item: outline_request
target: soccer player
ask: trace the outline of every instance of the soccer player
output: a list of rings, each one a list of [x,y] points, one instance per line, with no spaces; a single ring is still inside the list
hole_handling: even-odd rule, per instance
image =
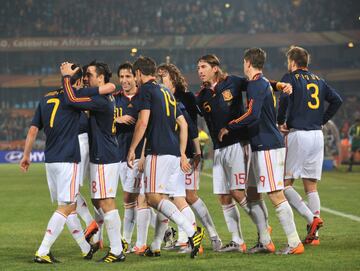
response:
[[[45,162],[48,184],[52,201],[57,201],[58,205],[57,209],[53,214],[49,221],[45,235],[41,244],[35,255],[34,261],[38,263],[48,263],[50,264],[58,262],[53,256],[50,251],[52,245],[63,230],[64,224],[66,223],[72,235],[79,245],[82,251],[84,259],[91,259],[97,249],[86,242],[80,222],[76,214],[76,196],[79,190],[79,183],[78,164],[80,161],[80,154],[78,137],[80,112],[75,110],[66,103],[66,99],[64,95],[64,91],[60,89],[47,93],[41,100],[36,111],[27,136],[24,151],[24,156],[20,162],[20,166],[23,171],[27,171],[30,165],[30,152],[39,130],[44,129],[46,137],[45,158]],[[75,88],[80,88],[82,81],[82,70],[78,69],[76,73],[72,73],[72,77],[68,77],[68,83]]]
[[[245,195],[247,169],[249,160],[251,153],[249,142],[249,135],[246,127],[229,132],[228,136],[221,142],[218,139],[218,135],[221,129],[226,126],[228,122],[235,118],[240,117],[244,112],[244,108],[242,98],[242,92],[246,90],[248,82],[246,78],[226,74],[220,67],[220,60],[214,55],[205,55],[200,57],[197,63],[198,74],[202,84],[202,88],[197,96],[197,103],[206,122],[211,137],[213,142],[214,153],[213,176],[213,193],[218,195],[228,229],[232,236],[231,242],[223,247],[220,251],[223,252],[235,251],[246,252],[246,245],[242,236],[240,222],[240,214],[236,205],[233,201],[233,198],[242,207],[244,211],[254,219],[254,215],[261,216],[267,221],[268,214],[266,206],[263,200],[259,199],[251,203],[252,207],[251,209]],[[291,91],[285,83],[273,82],[273,86],[282,90]]]
[[[350,127],[349,132],[349,136],[351,144],[351,155],[349,163],[348,172],[351,172],[354,161],[355,154],[360,150],[360,116],[357,116],[355,120],[355,123]]]
[[[304,247],[298,235],[295,224],[292,210],[283,193],[284,183],[283,179],[285,155],[284,141],[281,134],[276,126],[276,99],[269,81],[264,77],[262,71],[266,58],[266,54],[261,48],[253,48],[245,51],[244,60],[244,71],[249,81],[247,87],[248,109],[246,113],[239,117],[229,122],[226,128],[222,128],[218,136],[219,141],[222,142],[230,135],[230,131],[236,131],[244,127],[248,127],[252,152],[251,163],[249,172],[248,183],[248,187],[257,187],[257,193],[267,193],[275,208],[277,216],[284,231],[287,237],[288,245],[285,249],[278,252],[281,254],[300,254],[304,252]],[[274,252],[275,248],[272,242],[265,223],[263,223],[262,228],[258,228],[260,238],[261,246],[250,249],[248,253],[263,252]]]
[[[141,98],[141,106],[138,121],[136,122],[135,131],[129,151],[127,160],[130,167],[134,167],[135,153],[136,148],[146,133],[146,142],[145,153],[146,157],[145,164],[144,180],[145,186],[145,193],[148,203],[159,211],[158,214],[154,240],[150,247],[145,253],[146,256],[160,256],[160,245],[167,227],[168,222],[168,218],[172,220],[187,233],[192,250],[190,255],[193,259],[198,253],[204,233],[203,229],[197,229],[196,231],[188,220],[168,198],[168,195],[173,193],[175,189],[179,167],[185,172],[189,171],[191,167],[185,154],[187,139],[187,124],[183,116],[177,107],[176,101],[171,92],[164,87],[155,82],[156,64],[151,58],[145,57],[139,57],[134,64],[134,68]],[[178,125],[180,130],[180,136],[178,136],[177,131]]]
[[[142,180],[142,172],[139,172],[138,165],[142,150],[143,142],[139,144],[135,152],[136,156],[135,159],[134,168],[129,168],[126,161],[127,155],[131,142],[139,109],[140,103],[139,95],[137,89],[134,70],[131,63],[127,62],[120,65],[117,72],[122,90],[114,96],[116,103],[116,114],[117,130],[120,155],[121,155],[120,174],[123,190],[123,197],[125,210],[124,213],[124,222],[123,235],[125,240],[130,244],[136,218],[137,199],[139,194]],[[150,221],[140,221],[137,225],[140,238],[147,234],[147,229]],[[135,246],[135,252],[140,253],[145,251],[146,243],[146,238],[145,241],[140,240],[141,244],[140,247]],[[145,228],[146,233],[142,232]],[[146,217],[150,220],[150,216]],[[142,215],[143,211],[139,213]]]
[[[323,222],[320,216],[320,200],[317,188],[317,182],[321,177],[323,160],[324,144],[323,134],[321,128],[326,122],[332,118],[342,104],[342,100],[336,91],[331,87],[322,79],[308,70],[310,55],[304,48],[298,47],[293,47],[288,50],[287,54],[288,67],[289,73],[285,75],[282,80],[293,85],[293,93],[289,96],[285,96],[281,95],[279,104],[278,119],[277,119],[280,130],[287,134],[285,139],[287,150],[285,168],[285,195],[289,202],[302,216],[306,218],[308,225],[308,233],[304,243],[319,244],[319,239],[315,235],[318,228],[322,226]],[[295,178],[302,178],[304,186],[308,199],[308,207],[303,201],[301,197],[292,186]],[[325,101],[330,105],[325,109]]]
[[[90,110],[90,165],[91,193],[92,201],[97,210],[97,221],[100,227],[102,220],[105,226],[110,243],[110,250],[107,254],[101,261],[111,263],[124,261],[125,257],[123,250],[127,249],[122,240],[121,231],[121,220],[117,209],[115,200],[117,189],[119,174],[120,155],[118,149],[118,143],[116,137],[115,114],[115,100],[112,94],[104,95],[97,95],[90,97],[78,97],[69,83],[69,76],[72,72],[70,63],[66,63],[60,67],[63,77],[63,84],[65,92],[65,97],[68,103],[77,108],[83,110]],[[104,85],[110,81],[111,73],[106,63],[95,62],[90,63],[87,69],[87,73],[90,87],[96,87]]]
[[[194,224],[196,224],[195,218],[187,203],[191,205],[192,208],[208,232],[212,243],[213,250],[218,251],[222,246],[222,244],[210,214],[205,204],[197,194],[197,190],[199,189],[200,177],[200,164],[201,152],[199,140],[199,134],[197,126],[197,115],[199,112],[194,94],[193,94],[187,90],[187,84],[179,69],[173,64],[163,64],[158,66],[157,70],[157,74],[161,79],[162,83],[172,92],[178,103],[182,104],[181,108],[183,108],[182,112],[188,124],[188,140],[186,150],[186,156],[190,159],[190,163],[194,166],[192,172],[187,174],[181,173],[178,177],[183,180],[185,190],[175,196],[175,203],[188,219]],[[179,237],[177,241],[177,244],[182,247],[187,244],[187,237],[184,231],[179,228]],[[186,203],[184,200],[183,192],[186,192]]]

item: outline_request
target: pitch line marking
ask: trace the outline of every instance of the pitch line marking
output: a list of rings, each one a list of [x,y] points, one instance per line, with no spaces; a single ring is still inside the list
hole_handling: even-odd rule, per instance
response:
[[[342,217],[358,222],[360,222],[360,217],[355,215],[345,213],[335,210],[322,206],[321,207],[321,211],[322,211],[338,216]],[[202,172],[201,174],[208,177],[213,177],[213,175],[211,174]]]

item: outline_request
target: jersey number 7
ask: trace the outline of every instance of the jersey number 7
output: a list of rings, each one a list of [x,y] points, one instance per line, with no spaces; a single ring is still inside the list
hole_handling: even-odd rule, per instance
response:
[[[53,128],[55,116],[59,106],[60,102],[61,101],[57,98],[52,98],[47,101],[47,104],[54,103],[54,106],[51,114],[50,121],[50,128]]]

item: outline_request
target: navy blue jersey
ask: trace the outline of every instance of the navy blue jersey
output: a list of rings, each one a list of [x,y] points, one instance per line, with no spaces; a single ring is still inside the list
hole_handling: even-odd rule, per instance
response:
[[[87,114],[83,110],[80,115],[79,124],[79,134],[86,133],[90,132],[89,131],[89,118]]]
[[[80,162],[80,153],[78,137],[80,111],[73,110],[73,108],[66,104],[63,90],[57,90],[48,93],[41,99],[34,116],[31,125],[38,127],[40,131],[43,128],[46,136],[45,157],[45,163],[64,162]]]
[[[333,117],[342,104],[342,100],[338,93],[334,89],[327,85],[325,81],[317,76],[306,70],[300,69],[284,75],[282,81],[290,83],[293,88],[293,93],[289,96],[285,95],[281,95],[280,98],[278,116],[278,123],[282,124],[286,121],[288,128],[292,128],[300,130],[320,130],[322,125],[324,125],[327,121]],[[325,111],[325,101],[326,101],[330,104]]]
[[[125,115],[129,115],[137,120],[140,106],[140,96],[137,92],[133,97],[129,98],[124,92],[119,92],[118,94],[114,95],[116,103],[116,117],[121,117]],[[119,146],[120,157],[122,162],[126,161],[127,156],[131,143],[135,127],[135,124],[132,125],[120,124],[117,123],[117,135]],[[143,146],[143,139],[137,147],[135,151],[135,159],[140,159]]]
[[[214,90],[208,88],[204,88],[197,94],[197,103],[206,122],[211,137],[213,142],[214,149],[222,148],[244,140],[248,140],[248,134],[247,127],[243,127],[229,132],[227,136],[223,138],[223,142],[219,142],[218,137],[219,131],[227,125],[230,121],[239,117],[244,113],[244,107],[242,97],[242,92],[249,82],[244,78],[231,75],[216,85]]]
[[[177,131],[176,119],[182,115],[178,107],[174,96],[165,86],[157,84],[154,80],[150,80],[141,86],[139,90],[141,98],[140,110],[150,110],[150,116],[145,135],[147,139],[145,151],[145,155],[151,154],[180,156],[180,150],[179,137]]]
[[[197,115],[201,113],[196,103],[196,99],[194,94],[190,92],[177,91],[173,94],[178,103],[179,108],[184,116],[188,124],[188,138],[186,150],[186,156],[189,158],[193,158],[195,150],[193,139],[198,138]]]
[[[227,126],[230,131],[240,129],[247,126],[248,128],[250,139],[250,143],[253,151],[257,151],[281,148],[284,147],[284,143],[283,138],[276,125],[276,98],[273,92],[273,90],[268,80],[264,77],[261,74],[258,79],[248,82],[247,88],[248,106],[247,112],[238,118],[231,121]]]
[[[116,112],[115,107],[115,98],[111,95],[99,95],[95,93],[93,97],[81,97],[90,92],[87,88],[83,89],[83,92],[79,91],[74,92],[74,91],[70,83],[70,77],[67,76],[63,78],[63,84],[65,92],[64,98],[69,105],[80,110],[90,110],[89,127],[90,131],[89,134],[90,162],[97,164],[107,164],[120,162],[120,155],[118,149],[118,142],[116,136],[116,129],[114,117]]]

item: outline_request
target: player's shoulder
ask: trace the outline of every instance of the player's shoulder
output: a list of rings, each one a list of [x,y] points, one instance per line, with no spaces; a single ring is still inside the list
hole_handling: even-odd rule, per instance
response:
[[[58,96],[64,93],[63,90],[64,89],[55,89],[53,90],[52,90],[44,94],[43,98],[50,98]]]

